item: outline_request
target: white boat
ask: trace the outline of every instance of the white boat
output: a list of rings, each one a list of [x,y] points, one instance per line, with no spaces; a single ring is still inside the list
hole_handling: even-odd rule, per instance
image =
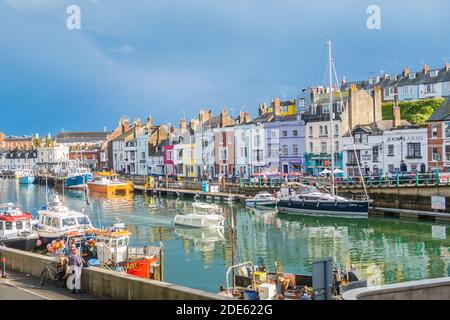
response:
[[[44,245],[50,243],[54,240],[62,238],[65,233],[72,231],[84,232],[87,230],[94,229],[88,217],[84,213],[72,210],[65,206],[62,203],[57,195],[51,200],[51,205],[45,207],[38,211],[39,221],[38,225],[35,227],[40,239]]]
[[[267,192],[259,192],[255,197],[248,199],[245,200],[246,204],[246,206],[251,207],[257,207],[261,206],[268,207],[275,207],[278,201],[276,197]]]
[[[35,247],[38,237],[37,233],[32,230],[32,214],[23,211],[20,204],[6,203],[8,204],[0,205],[0,244],[4,245],[11,248],[27,251],[32,251]]]
[[[201,202],[194,202],[192,206],[195,212],[186,214],[177,214],[174,219],[174,224],[179,225],[196,228],[215,229],[219,229],[224,227],[224,223],[225,219],[222,215],[216,213],[219,209],[218,205],[205,203]]]

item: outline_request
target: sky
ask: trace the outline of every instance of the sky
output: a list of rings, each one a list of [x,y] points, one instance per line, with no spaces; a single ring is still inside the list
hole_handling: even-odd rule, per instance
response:
[[[329,37],[333,42],[333,55],[338,75],[350,80],[361,80],[382,73],[400,73],[404,67],[420,71],[423,62],[433,68],[442,68],[446,59],[450,60],[450,26],[448,22],[449,0],[418,1],[411,0],[114,0],[0,0],[0,132],[13,135],[57,133],[61,131],[91,131],[114,130],[121,116],[144,121],[150,114],[156,123],[166,122],[178,126],[180,118],[197,118],[199,109],[209,109],[217,114],[225,105],[230,113],[236,115],[242,110],[256,114],[259,103],[270,102],[272,98],[293,99],[308,85],[325,85],[326,42]],[[69,30],[65,24],[69,16],[66,11],[69,5],[79,5],[81,12],[81,29]],[[379,5],[381,12],[381,30],[371,30],[366,26],[369,5]]]

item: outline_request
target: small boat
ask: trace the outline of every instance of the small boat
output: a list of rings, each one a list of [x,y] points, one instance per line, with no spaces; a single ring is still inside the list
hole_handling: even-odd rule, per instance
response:
[[[21,205],[10,203],[4,205],[0,205],[0,243],[7,247],[27,251],[33,251],[35,247],[38,237],[37,233],[33,231],[31,222],[33,218],[31,214],[23,211]]]
[[[257,207],[261,206],[268,207],[274,207],[276,206],[278,201],[277,198],[272,195],[268,192],[264,191],[266,192],[259,192],[255,197],[248,199],[245,200],[246,206],[251,207]]]
[[[195,212],[186,214],[177,214],[174,219],[175,226],[178,225],[196,228],[215,229],[219,229],[224,227],[224,223],[225,219],[222,215],[216,213],[219,209],[218,205],[201,202],[194,202],[192,206]]]
[[[131,194],[133,191],[133,184],[130,182],[125,182],[118,179],[118,175],[111,172],[97,172],[92,181],[88,183],[88,187],[89,191],[97,193],[101,193],[105,194],[109,196],[120,196],[124,195],[125,196]]]
[[[87,171],[77,171],[69,173],[64,180],[64,184],[66,188],[75,189],[80,189],[84,188],[87,184],[89,182],[92,180],[92,173],[91,173]]]
[[[35,228],[43,245],[50,243],[54,240],[61,239],[66,232],[73,231],[86,232],[86,230],[92,230],[94,229],[88,217],[84,213],[72,210],[65,206],[62,203],[56,194],[51,201],[49,206],[44,207],[40,210],[38,210],[38,217],[39,215],[38,223]]]
[[[28,174],[21,176],[19,179],[19,184],[33,184],[35,181],[35,176],[32,174]]]

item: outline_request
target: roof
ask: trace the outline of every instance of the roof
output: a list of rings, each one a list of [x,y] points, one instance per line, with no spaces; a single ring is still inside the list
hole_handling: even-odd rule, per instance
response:
[[[60,142],[85,142],[102,141],[106,141],[108,136],[111,132],[60,132],[56,137],[59,143]]]
[[[411,129],[415,129],[419,128],[418,126],[414,126],[410,124],[407,120],[401,120],[401,125],[398,127],[394,127],[394,125],[393,120],[382,120],[380,121],[372,122],[372,123],[365,125],[358,125],[353,128],[352,133],[359,130],[362,130],[372,135],[382,135],[384,131],[396,130],[401,129],[405,129],[409,128]],[[350,136],[349,132],[343,136],[346,137]]]
[[[428,122],[439,121],[450,120],[450,97],[449,97],[436,109],[428,120]]]

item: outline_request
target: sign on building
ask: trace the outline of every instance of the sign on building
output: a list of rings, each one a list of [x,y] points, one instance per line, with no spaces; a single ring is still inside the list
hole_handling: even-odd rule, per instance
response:
[[[446,198],[441,196],[433,196],[431,197],[432,209],[442,210],[446,210]]]

